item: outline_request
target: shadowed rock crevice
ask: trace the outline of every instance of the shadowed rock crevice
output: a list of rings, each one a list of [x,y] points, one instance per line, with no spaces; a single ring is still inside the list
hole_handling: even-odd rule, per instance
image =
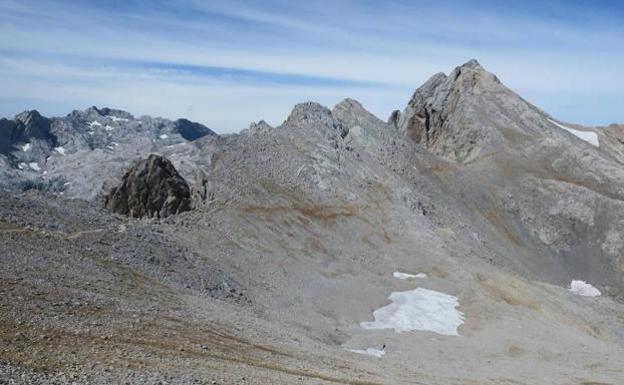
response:
[[[190,188],[186,182],[180,175],[169,160],[161,156],[151,154],[148,158],[137,163],[123,176],[121,184],[117,187],[113,188],[105,200],[105,206],[116,213],[137,218],[144,217],[156,217],[160,218],[190,210],[191,206],[191,199]]]

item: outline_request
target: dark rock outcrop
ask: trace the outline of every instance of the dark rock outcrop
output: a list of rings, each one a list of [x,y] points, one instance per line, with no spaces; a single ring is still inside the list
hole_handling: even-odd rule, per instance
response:
[[[178,133],[185,139],[189,141],[193,141],[202,137],[209,135],[216,135],[216,133],[205,126],[199,123],[193,122],[183,118],[175,121],[174,124],[174,130]]]
[[[105,206],[114,212],[136,218],[145,217],[156,217],[160,218],[190,210],[191,206],[191,195],[189,186],[176,170],[171,162],[164,157],[152,154],[147,158],[137,163],[123,176],[121,185],[112,189],[105,200]]]
[[[14,120],[0,119],[0,153],[7,155],[11,152],[15,150],[15,146],[19,143],[27,143],[37,139],[48,143],[49,145],[54,146],[57,141],[56,137],[51,132],[50,120],[40,115],[38,111],[34,110],[25,111],[15,116]]]

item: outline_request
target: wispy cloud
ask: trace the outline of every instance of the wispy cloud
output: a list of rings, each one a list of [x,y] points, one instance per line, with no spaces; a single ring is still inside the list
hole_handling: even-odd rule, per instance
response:
[[[61,114],[93,104],[116,106],[137,113],[159,114],[169,117],[188,116],[223,132],[240,130],[253,120],[267,119],[279,124],[294,103],[311,98],[330,105],[347,96],[360,99],[367,107],[384,119],[392,109],[403,107],[413,89],[437,71],[448,70],[474,56],[510,86],[561,119],[586,123],[604,123],[624,119],[621,107],[624,79],[618,69],[624,58],[624,8],[615,2],[527,2],[515,3],[492,1],[461,2],[401,1],[374,2],[349,0],[296,2],[279,0],[256,1],[186,0],[182,1],[136,0],[117,2],[45,0],[35,1],[4,0],[0,5],[0,85],[4,91],[0,114],[11,115],[25,108],[38,108],[48,114]],[[576,101],[603,108],[600,114],[569,107]]]

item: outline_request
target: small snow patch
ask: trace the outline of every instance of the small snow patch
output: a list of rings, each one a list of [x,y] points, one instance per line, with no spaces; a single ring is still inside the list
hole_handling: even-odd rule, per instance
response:
[[[392,303],[373,312],[374,322],[361,322],[360,326],[365,329],[393,329],[398,333],[415,330],[430,331],[440,334],[455,336],[459,335],[456,329],[463,323],[464,315],[455,308],[459,305],[457,297],[435,291],[422,288],[417,288],[411,291],[399,292],[393,292],[389,297]]]
[[[102,124],[96,121],[93,121],[89,123],[89,125],[91,128],[100,127],[102,126]]]
[[[374,348],[368,348],[364,350],[362,349],[344,349],[350,352],[358,354],[362,354],[372,356],[379,358],[386,354],[384,350],[382,350]]]
[[[114,130],[114,127],[110,126],[111,125],[106,125],[105,128],[106,131],[110,131]]]
[[[400,272],[394,272],[392,277],[403,280],[413,278],[420,278],[424,279],[428,278],[427,274],[423,273],[412,274]]]
[[[24,152],[25,152],[29,151],[32,147],[33,146],[29,143],[26,143],[26,144],[22,146],[23,153]]]
[[[36,171],[40,171],[41,169],[39,165],[37,164],[39,163],[34,162],[30,162],[29,165],[30,168]]]
[[[582,296],[595,297],[601,295],[601,292],[596,288],[582,280],[572,280],[570,286],[569,291]]]
[[[64,147],[60,146],[59,147],[55,147],[54,150],[60,154],[62,155],[66,155],[66,151],[65,151]]]
[[[108,116],[109,118],[115,122],[121,121],[125,122],[129,120],[126,118],[121,118],[114,116]]]
[[[597,147],[599,146],[598,136],[595,132],[591,131],[583,131],[564,126],[551,119],[547,119],[552,123],[561,128],[571,133],[581,139]]]
[[[26,163],[21,162],[19,163],[18,164],[18,168],[21,170],[25,170],[23,169],[27,166]]]
[[[164,134],[163,134],[159,136],[161,140],[162,139],[167,139],[168,137],[168,135]]]

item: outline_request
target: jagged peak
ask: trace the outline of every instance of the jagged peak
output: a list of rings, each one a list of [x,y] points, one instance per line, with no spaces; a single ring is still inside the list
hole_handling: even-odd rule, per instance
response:
[[[321,121],[331,119],[332,114],[330,110],[326,107],[316,102],[307,101],[307,102],[298,103],[294,106],[285,123],[295,124],[299,123],[303,123],[313,121]]]
[[[20,121],[26,123],[27,121],[31,121],[40,119],[44,118],[37,110],[33,109],[34,110],[26,110],[16,115],[15,116],[15,120]]]
[[[307,101],[309,102],[300,103],[295,106],[282,126],[306,127],[313,127],[317,128],[324,127],[336,130],[340,133],[340,136],[344,138],[348,132],[348,128],[343,125],[339,120],[334,118],[331,110],[319,103]]]
[[[372,125],[383,124],[383,122],[373,114],[364,108],[362,104],[356,100],[350,98],[346,98],[334,106],[332,113],[333,117],[343,125],[349,128],[359,125]]]
[[[96,114],[102,116],[111,116],[119,118],[130,119],[134,119],[134,116],[128,112],[123,110],[106,107],[101,108],[101,109],[96,106],[91,106],[84,111],[87,115],[92,114]]]
[[[350,108],[364,109],[364,108],[360,102],[354,99],[350,98],[346,98],[342,100],[342,101],[335,105],[333,109],[341,108],[352,109]]]
[[[521,111],[537,120],[541,119],[539,111],[503,85],[495,75],[485,70],[477,60],[473,59],[457,67],[447,76],[436,74],[416,90],[403,113],[399,117],[397,127],[416,142],[421,143],[434,152],[449,159],[461,162],[467,161],[479,155],[481,149],[505,141],[504,135],[497,130],[497,126],[489,123],[489,117],[495,112],[503,116],[509,121],[523,121],[515,118]],[[522,135],[531,128],[519,124],[512,128],[507,128],[507,133],[513,129]],[[505,101],[503,106],[501,100]]]
[[[464,68],[469,68],[475,70],[484,70],[484,69],[479,62],[475,59],[471,59],[459,67]]]
[[[216,133],[207,127],[200,123],[194,122],[184,118],[181,118],[174,121],[174,131],[178,132],[185,140],[193,141],[205,136],[210,135],[217,135]]]
[[[259,131],[269,130],[273,128],[273,127],[263,120],[259,120],[261,121],[250,123],[249,127],[248,128],[249,130],[254,132]]]

